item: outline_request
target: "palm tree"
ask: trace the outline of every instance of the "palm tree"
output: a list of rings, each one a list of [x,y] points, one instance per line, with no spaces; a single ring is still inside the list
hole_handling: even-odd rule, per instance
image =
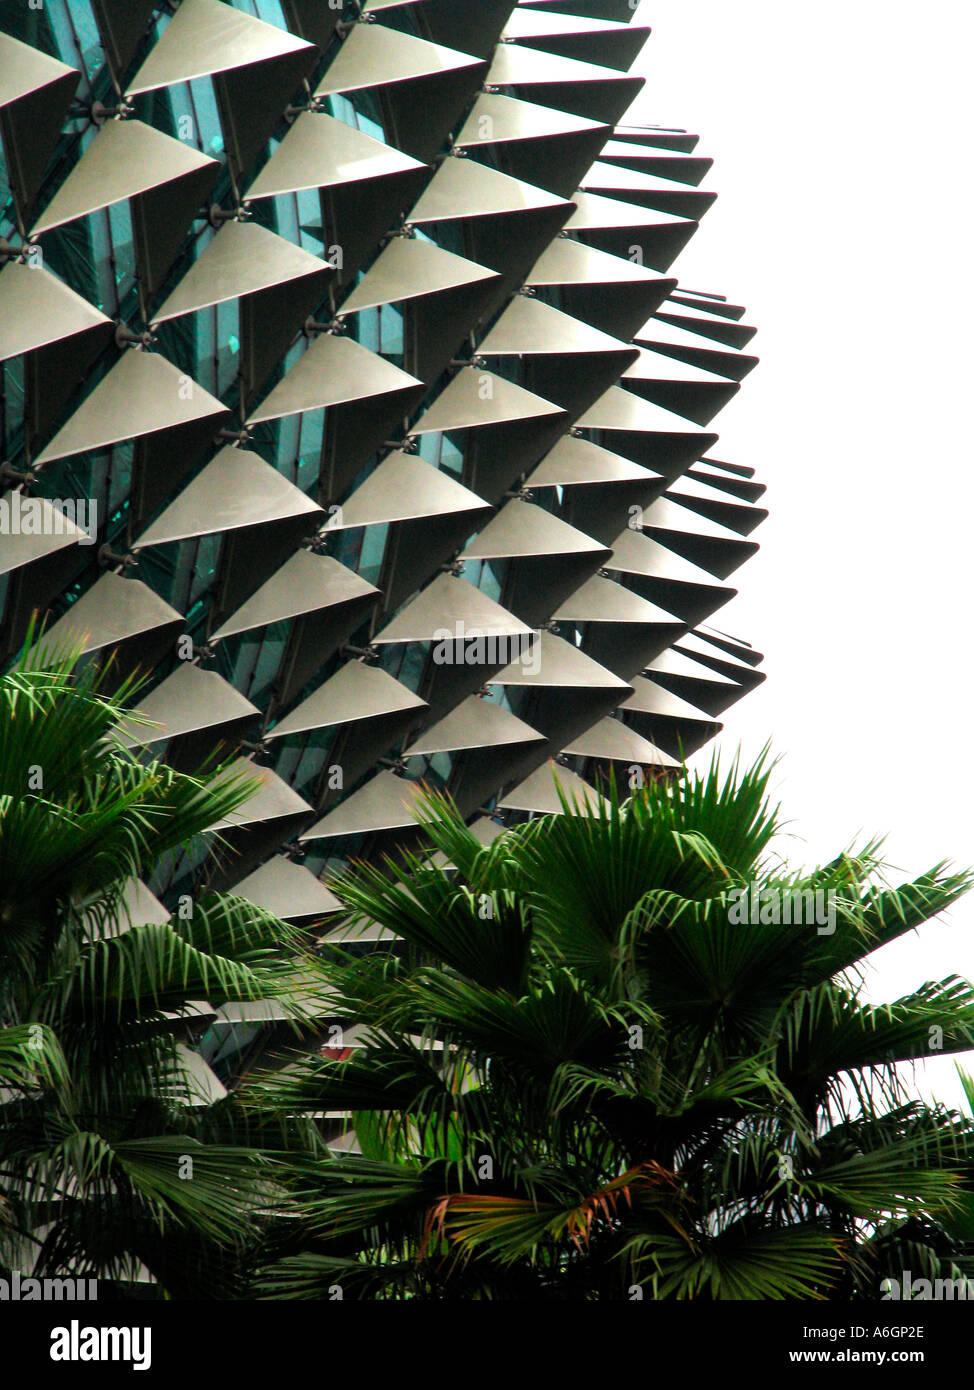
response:
[[[766,797],[770,768],[764,756],[753,768],[650,784],[626,802],[613,790],[604,805],[571,805],[481,845],[444,798],[430,797],[421,813],[426,844],[395,863],[357,866],[334,885],[356,921],[376,922],[402,939],[398,949],[362,961],[336,952],[326,969],[345,1016],[366,1026],[361,1044],[342,1060],[308,1057],[252,1086],[248,1101],[281,1113],[352,1111],[361,1150],[306,1167],[304,1244],[264,1273],[270,1295],[406,1298],[666,1298],[733,1299],[878,1298],[881,1280],[918,1254],[946,1275],[964,1263],[962,1250],[944,1237],[942,1220],[962,1203],[974,1132],[971,1121],[911,1097],[903,1066],[937,1049],[959,1051],[974,1047],[974,989],[956,978],[928,985],[887,1006],[864,1002],[863,969],[871,953],[946,909],[971,887],[973,876],[938,865],[911,883],[889,887],[874,842],[807,873],[791,874],[772,851],[780,817]],[[769,905],[819,891],[833,920],[774,922]]]
[[[199,1000],[213,1009],[228,1001],[275,999],[299,1028],[307,1014],[294,989],[295,969],[311,968],[304,945],[288,927],[238,897],[204,893],[167,922],[129,913],[132,885],[149,878],[159,859],[191,844],[252,794],[254,783],[218,768],[200,779],[129,753],[114,733],[134,689],[128,683],[106,696],[103,676],[68,653],[50,651],[23,658],[0,679],[0,1269],[115,1280],[115,1290],[132,1292],[138,1279],[166,1296],[227,1297],[246,1289],[250,1254],[288,1210],[286,1151],[295,1133],[252,1110],[248,1122],[233,1099],[200,1096],[192,1052],[180,1043]],[[299,1147],[314,1146],[314,1127],[303,1127]]]

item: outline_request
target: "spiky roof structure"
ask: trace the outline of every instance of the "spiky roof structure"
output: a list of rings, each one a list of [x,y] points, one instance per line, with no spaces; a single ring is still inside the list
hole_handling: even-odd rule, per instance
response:
[[[740,307],[681,287],[670,269],[714,198],[698,187],[710,167],[687,132],[624,123],[642,81],[628,74],[648,36],[626,0],[369,0],[363,5],[325,0],[46,0],[43,8],[0,2],[0,371],[0,658],[16,652],[36,611],[93,659],[152,672],[139,704],[156,723],[129,729],[130,741],[191,769],[220,746],[260,768],[261,789],[226,831],[239,853],[218,878],[285,916],[313,918],[339,906],[317,879],[329,862],[382,848],[408,831],[417,780],[448,788],[484,836],[505,818],[555,808],[554,759],[565,781],[656,775],[715,735],[723,710],[760,680],[758,653],[710,626],[764,516],[750,468],[714,460],[711,422],[755,364]],[[197,857],[168,865],[151,887],[165,899],[200,871]]]

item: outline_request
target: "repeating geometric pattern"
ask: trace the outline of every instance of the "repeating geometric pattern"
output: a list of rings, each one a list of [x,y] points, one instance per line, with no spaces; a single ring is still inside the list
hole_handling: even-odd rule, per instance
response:
[[[292,920],[315,920],[339,907],[320,878],[350,855],[376,854],[409,834],[418,784],[446,787],[485,839],[513,818],[558,807],[554,773],[567,788],[664,774],[718,732],[723,710],[762,680],[759,653],[711,626],[765,516],[752,469],[714,459],[711,423],[755,364],[741,307],[681,286],[670,269],[713,201],[693,134],[624,123],[642,81],[628,74],[650,32],[633,24],[629,0],[188,0],[166,5],[148,0],[1,0],[0,20],[0,660],[22,645],[33,614],[122,676],[138,668],[152,673],[128,741],[189,770],[221,749],[258,771],[262,787],[223,830],[236,856],[180,856],[133,890],[134,911],[153,913],[203,874]]]

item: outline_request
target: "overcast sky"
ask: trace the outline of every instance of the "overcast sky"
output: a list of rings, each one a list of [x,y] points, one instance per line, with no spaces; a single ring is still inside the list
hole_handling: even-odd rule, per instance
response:
[[[970,445],[972,258],[970,151],[974,143],[970,69],[974,8],[957,0],[931,0],[925,8],[892,0],[824,0],[812,7],[772,0],[645,0],[637,15],[655,31],[639,63],[648,80],[636,110],[646,121],[693,130],[716,163],[705,185],[721,195],[673,270],[685,284],[747,305],[762,363],[714,424],[722,439],[714,456],[756,467],[772,516],[755,535],[763,549],[730,580],[741,594],[712,620],[765,652],[766,684],[727,712],[721,747],[755,753],[769,736],[783,760],[775,787],[796,837],[790,852],[796,863],[823,862],[862,833],[888,834],[887,856],[907,877],[944,858],[974,863],[974,749],[970,713],[974,483]],[[882,951],[869,990],[874,999],[894,999],[927,979],[974,974],[974,894],[937,923]],[[945,1101],[958,1099],[951,1059],[927,1068],[929,1083]]]

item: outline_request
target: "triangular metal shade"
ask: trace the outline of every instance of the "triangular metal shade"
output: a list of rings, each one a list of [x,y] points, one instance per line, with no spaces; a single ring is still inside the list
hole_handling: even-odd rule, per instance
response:
[[[446,251],[426,241],[408,238],[396,238],[390,242],[370,269],[341,305],[340,314],[345,315],[382,305],[401,302],[488,280],[498,280],[497,273],[465,258]]]
[[[228,414],[227,407],[157,353],[128,349],[38,457],[37,465],[75,454],[104,448],[123,441],[211,418],[216,432],[218,418]]]
[[[26,220],[59,135],[65,115],[81,79],[79,71],[5,34],[0,33],[0,136],[7,167],[7,180],[20,216]]]
[[[249,450],[225,446],[192,482],[186,486],[176,499],[136,541],[134,548],[139,549],[205,535],[306,515],[321,514],[320,508],[258,455]]]
[[[563,414],[560,407],[502,378],[475,367],[463,367],[432,405],[409,429],[414,436],[435,432],[445,432],[549,415]]]
[[[317,257],[257,224],[232,220],[224,224],[152,318],[153,325],[215,305],[246,297],[300,279],[319,280],[323,297],[327,279],[333,273],[332,268]]]
[[[229,160],[238,179],[247,170],[277,126],[289,98],[310,73],[319,55],[314,46],[278,27],[264,22],[218,0],[183,0],[174,17],[127,88],[130,96],[208,76],[212,77]]]
[[[533,630],[464,579],[442,574],[436,579],[371,640],[376,644],[384,644],[419,641],[446,640],[445,634],[511,636],[530,636]]]
[[[259,64],[264,65],[286,55],[305,53],[313,63],[316,54],[312,45],[276,26],[266,23],[219,0],[181,0],[179,8],[135,75],[126,85],[126,95],[132,96],[233,69]]]
[[[92,5],[108,63],[116,82],[120,82],[124,73],[134,58],[140,42],[149,25],[158,6],[157,0],[92,0]]]
[[[8,492],[0,498],[0,511],[4,517],[3,544],[0,548],[0,576],[71,546],[91,543],[87,533],[62,511],[43,498],[22,498],[20,493]]]
[[[225,831],[233,827],[251,826],[274,820],[311,813],[312,807],[272,770],[241,757],[230,764],[213,783],[218,787],[222,781],[244,777],[257,784],[256,788],[238,808],[208,829],[214,832]]]
[[[442,471],[413,456],[395,450],[384,459],[327,524],[326,529],[340,530],[378,524],[489,510],[490,505]]]
[[[379,591],[354,572],[330,557],[299,549],[239,608],[211,635],[214,642],[268,625],[338,606],[378,597]]]
[[[42,267],[33,267],[12,261],[0,270],[0,362],[62,340],[97,330],[107,340],[114,328],[111,320]]]
[[[330,914],[342,910],[341,901],[305,867],[281,856],[275,856],[232,887],[230,891],[277,917],[287,921]]]
[[[498,704],[492,701],[470,696],[448,715],[420,734],[406,751],[406,756],[429,755],[441,752],[454,752],[543,741],[543,736]]]
[[[175,255],[189,222],[220,174],[220,165],[180,140],[176,140],[135,119],[107,121],[32,228],[35,236],[123,200],[132,199],[136,257],[145,285],[151,292],[159,285]]]
[[[513,141],[543,139],[578,132],[608,132],[610,127],[602,123],[497,93],[484,93],[479,96],[457,137],[457,148],[469,148]]]
[[[353,340],[323,333],[316,338],[283,379],[249,417],[248,425],[355,401],[362,401],[423,387],[421,382]]]
[[[593,576],[557,609],[554,615],[556,620],[592,623],[626,623],[654,625],[665,624],[682,631],[685,625],[681,620],[615,581],[599,576]]]
[[[527,487],[571,486],[625,482],[652,482],[660,477],[647,468],[577,436],[563,437],[538,465],[527,481]]]
[[[640,765],[650,765],[675,769],[680,767],[679,762],[657,748],[649,741],[617,719],[606,717],[583,734],[574,739],[563,751],[568,755]]]
[[[410,221],[417,225],[461,218],[469,218],[547,208],[563,209],[566,221],[572,212],[571,204],[532,185],[528,184],[473,161],[449,157],[442,164],[411,212]]]
[[[302,842],[322,838],[374,833],[379,831],[409,827],[415,824],[414,810],[422,788],[416,783],[406,781],[387,771],[382,771],[320,820],[299,838]]]
[[[548,761],[498,801],[498,809],[547,814],[562,814],[563,808],[559,792],[564,795],[570,807],[573,803],[583,806],[609,805],[608,801],[592,787],[570,769]]]
[[[304,112],[298,118],[273,155],[246,192],[246,199],[253,200],[314,188],[329,188],[366,180],[373,181],[387,176],[420,170],[424,167],[421,163],[344,123],[323,113]]]
[[[366,24],[353,27],[314,91],[315,97],[384,86],[483,65],[477,57],[377,24]]]
[[[484,356],[575,353],[631,352],[630,346],[542,302],[523,296],[517,296],[478,347],[478,353]]]
[[[103,575],[64,615],[45,632],[39,646],[64,644],[85,653],[101,650],[155,629],[167,627],[178,629],[184,625],[184,617],[139,580],[130,579],[108,572]]]
[[[468,545],[463,553],[463,559],[490,559],[547,556],[558,556],[591,553],[611,554],[609,550],[544,509],[518,499],[512,499],[496,514],[488,524]]]
[[[370,666],[358,661],[350,661],[272,729],[264,736],[269,741],[310,731],[425,708],[425,702],[380,668]]]
[[[576,647],[550,632],[543,631],[536,638],[536,649],[531,652],[531,670],[520,662],[513,662],[489,682],[499,685],[527,685],[547,687],[618,690],[622,699],[630,688],[628,684],[587,656]]]
[[[120,726],[119,735],[123,743],[131,747],[146,745],[206,729],[212,729],[260,714],[257,708],[217,674],[185,662],[149,693],[139,699],[139,721],[127,717]]]

